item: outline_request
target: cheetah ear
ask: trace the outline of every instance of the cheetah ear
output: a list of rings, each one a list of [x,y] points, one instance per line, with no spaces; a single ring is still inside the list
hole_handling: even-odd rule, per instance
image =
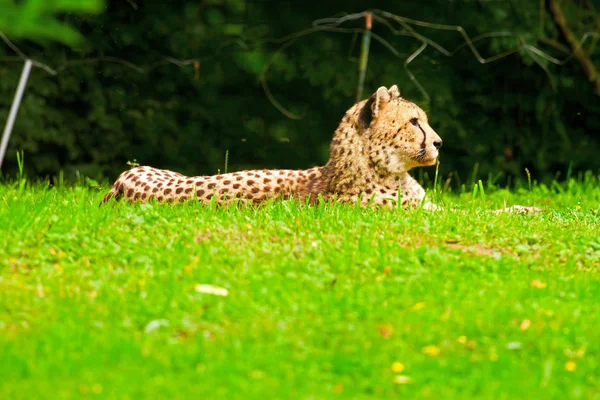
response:
[[[382,86],[365,102],[359,114],[358,120],[358,124],[361,131],[362,131],[368,128],[373,118],[377,116],[381,108],[391,100],[390,94],[387,88]]]
[[[390,91],[385,87],[383,86],[379,88],[376,91],[373,96],[375,100],[371,106],[374,118],[376,116],[381,108],[391,100]]]
[[[401,98],[401,95],[397,85],[394,85],[389,88],[389,94],[390,94],[392,98]]]

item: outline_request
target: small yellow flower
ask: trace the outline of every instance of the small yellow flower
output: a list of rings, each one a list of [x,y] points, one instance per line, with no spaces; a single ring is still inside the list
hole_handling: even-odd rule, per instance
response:
[[[521,322],[520,327],[521,330],[524,331],[528,330],[531,325],[531,321],[526,319]]]
[[[565,363],[565,370],[571,372],[575,371],[576,367],[576,363],[574,361],[570,360]]]
[[[424,308],[426,303],[424,302],[420,302],[415,304],[414,304],[412,308],[414,310],[419,310],[423,308]]]
[[[334,385],[333,389],[334,393],[339,394],[341,394],[343,391],[344,390],[343,383],[339,382],[338,383]]]
[[[437,346],[433,345],[429,345],[422,348],[422,352],[427,355],[430,356],[434,357],[439,355],[440,354],[440,350]]]
[[[547,284],[538,280],[534,280],[530,282],[530,286],[536,288],[541,289],[546,288]]]
[[[457,340],[459,342],[457,343],[465,344],[467,341],[467,337],[465,336],[459,336]]]
[[[396,375],[393,380],[394,383],[397,384],[401,384],[401,385],[410,383],[411,379],[409,376],[403,375]]]
[[[392,364],[392,371],[396,373],[401,373],[405,368],[404,364],[403,364],[400,362],[397,361]]]

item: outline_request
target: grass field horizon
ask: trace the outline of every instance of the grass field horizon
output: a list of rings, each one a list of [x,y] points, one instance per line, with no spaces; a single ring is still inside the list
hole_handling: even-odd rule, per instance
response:
[[[600,398],[600,181],[590,173],[547,185],[527,182],[518,189],[508,190],[481,183],[455,193],[440,190],[430,193],[437,203],[455,211],[381,210],[326,203],[311,207],[292,201],[277,201],[258,207],[212,207],[195,203],[168,205],[114,202],[98,207],[108,185],[60,185],[50,188],[19,179],[0,185],[0,398],[263,398],[487,398]],[[536,214],[494,214],[486,211],[516,204],[545,208],[547,212]]]

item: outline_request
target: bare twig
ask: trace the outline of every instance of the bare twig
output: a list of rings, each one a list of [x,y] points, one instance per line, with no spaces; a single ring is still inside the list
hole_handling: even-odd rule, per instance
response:
[[[586,56],[583,46],[588,38],[600,39],[600,34],[596,32],[586,32],[579,41],[569,30],[569,36],[563,32],[568,38],[571,50],[554,41],[540,37],[539,42],[551,46],[564,53],[570,53],[565,59],[560,60],[547,54],[539,48],[525,42],[523,38],[512,32],[491,32],[471,38],[461,26],[438,24],[408,18],[379,10],[349,14],[340,14],[334,17],[315,20],[310,28],[276,39],[269,39],[255,43],[277,43],[281,44],[268,60],[259,76],[260,83],[269,101],[281,112],[289,118],[298,119],[302,117],[288,111],[276,100],[267,83],[267,74],[276,57],[304,36],[319,32],[326,32],[352,34],[355,42],[357,36],[369,32],[371,38],[381,44],[396,57],[403,57],[401,53],[388,41],[368,28],[342,27],[343,24],[359,20],[370,14],[372,18],[390,31],[393,35],[411,37],[420,42],[419,48],[404,59],[404,67],[408,76],[425,98],[429,100],[429,95],[407,66],[429,47],[450,58],[466,47],[479,63],[486,64],[493,62],[522,50],[524,54],[532,58],[541,69],[548,75],[551,84],[554,88],[554,80],[545,62],[549,62],[560,66],[575,58],[583,65],[588,77],[599,93],[600,89],[600,80],[594,66]],[[169,63],[182,67],[193,65],[197,80],[200,61],[209,58],[183,60],[167,57],[148,66],[143,67],[129,61],[110,56],[68,61],[55,68],[49,66],[36,60],[32,60],[33,65],[42,69],[53,76],[74,66],[101,62],[118,63],[139,73],[147,73],[157,67]],[[483,57],[475,46],[476,42],[495,37],[515,37],[515,47],[498,54],[487,57]],[[453,50],[448,50],[438,43],[416,31],[415,27],[458,32],[464,42]],[[19,61],[30,59],[4,35],[0,31],[0,39],[17,54],[17,57],[0,57],[0,60],[11,61]],[[223,46],[235,45],[247,50],[251,47],[241,38],[236,38],[223,44]],[[557,0],[540,0],[540,5],[549,4],[551,8],[557,6]],[[138,6],[132,0],[128,0],[132,7]],[[560,21],[568,29],[563,17]],[[398,24],[401,29],[395,29],[394,24]],[[562,15],[559,5],[558,14]],[[359,75],[359,87],[362,86]]]
[[[580,42],[575,35],[570,29],[568,25],[561,7],[559,3],[555,0],[548,0],[549,8],[553,16],[555,23],[560,30],[571,47],[574,58],[578,61],[589,81],[594,88],[596,94],[600,96],[600,77],[596,68],[592,61],[587,55]]]
[[[461,26],[448,25],[431,23],[398,16],[385,11],[376,10],[371,12],[373,20],[388,28],[396,36],[405,36],[414,38],[421,42],[421,46],[404,60],[404,66],[406,73],[425,98],[429,100],[429,95],[409,68],[409,64],[426,50],[430,46],[445,56],[452,57],[466,46],[480,64],[487,64],[524,50],[524,54],[530,57],[546,74],[552,87],[556,88],[555,80],[545,62],[549,62],[558,65],[564,65],[574,56],[573,51],[563,60],[552,57],[533,45],[526,43],[522,37],[512,32],[491,32],[471,38]],[[272,62],[275,57],[299,38],[318,32],[351,33],[353,37],[353,46],[356,35],[365,33],[366,29],[360,28],[342,28],[341,24],[362,19],[366,12],[350,14],[341,14],[335,17],[321,19],[314,21],[311,28],[271,41],[283,43],[267,63],[261,74],[260,80],[270,101],[283,113],[291,118],[300,118],[283,108],[281,104],[275,100],[266,83],[266,76]],[[413,29],[412,25],[426,28],[459,32],[465,42],[453,50],[449,50]],[[487,57],[481,55],[473,43],[494,37],[514,37],[516,43],[515,47],[498,54]],[[401,53],[388,41],[371,31],[371,38],[380,43],[396,57],[402,57]],[[581,37],[580,46],[582,46],[589,37],[599,37],[599,33],[587,32]],[[394,28],[390,21],[398,23],[403,30]]]
[[[49,74],[54,76],[66,70],[75,66],[104,62],[120,64],[133,70],[141,74],[145,74],[162,65],[171,63],[179,67],[183,67],[194,64],[200,61],[199,59],[193,59],[181,60],[171,57],[166,57],[162,60],[156,62],[146,67],[142,67],[130,61],[111,56],[95,57],[78,60],[70,60],[57,67],[53,68],[39,61],[32,59],[25,54],[15,45],[0,31],[0,39],[12,50],[18,55],[15,57],[0,57],[0,60],[9,61],[18,61],[31,60],[33,66],[37,67],[44,70]]]
[[[428,43],[423,42],[421,46],[406,59],[404,63],[404,68],[409,77],[422,93],[425,97],[427,102],[431,99],[428,94],[415,77],[413,73],[408,69],[408,64],[411,62],[426,49]]]
[[[264,67],[259,77],[259,80],[267,97],[272,104],[277,109],[288,118],[297,120],[303,117],[292,113],[286,109],[276,100],[271,91],[269,87],[266,79],[266,75],[272,63],[277,55],[281,53],[290,46],[296,41],[297,37],[293,37],[282,45],[277,50],[273,55],[267,62]],[[309,33],[304,33],[302,36]]]
[[[571,53],[570,49],[559,42],[553,39],[542,37],[538,39],[541,43],[542,43],[554,48],[555,49],[565,54],[569,54]]]
[[[599,16],[595,8],[595,7],[590,0],[584,0],[584,4],[587,9],[592,13],[592,18],[595,24],[597,33],[598,32],[600,32],[600,14]],[[595,38],[590,47],[589,52],[592,53],[594,52],[598,39],[599,38]]]

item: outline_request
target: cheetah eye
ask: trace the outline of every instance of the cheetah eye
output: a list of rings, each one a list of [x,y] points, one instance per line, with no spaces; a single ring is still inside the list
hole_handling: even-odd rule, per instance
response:
[[[418,119],[416,118],[412,118],[410,121],[413,126],[417,126],[418,124]]]

